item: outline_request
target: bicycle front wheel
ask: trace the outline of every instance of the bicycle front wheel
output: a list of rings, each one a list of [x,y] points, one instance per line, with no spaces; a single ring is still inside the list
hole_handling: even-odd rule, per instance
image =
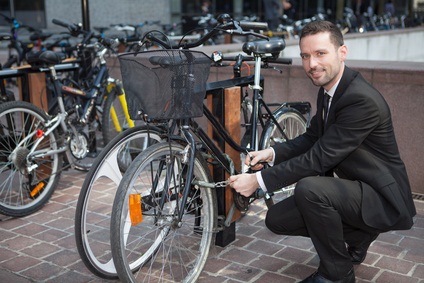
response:
[[[62,155],[57,152],[53,154],[51,152],[58,149],[57,139],[54,130],[46,135],[46,123],[50,120],[42,110],[27,102],[21,101],[14,101],[0,104],[0,213],[11,216],[18,217],[28,215],[40,209],[50,198],[58,183],[62,165]]]
[[[112,259],[110,240],[110,219],[113,201],[118,186],[124,173],[129,167],[133,159],[141,152],[151,145],[161,141],[160,130],[154,127],[139,126],[127,130],[117,136],[109,142],[96,159],[85,179],[80,192],[76,208],[75,221],[75,235],[77,248],[80,256],[86,267],[94,274],[102,278],[109,279],[117,279],[116,269]]]
[[[185,175],[189,165],[185,163],[185,147],[176,143],[161,143],[150,147],[139,155],[134,161],[131,167],[125,174],[119,186],[113,206],[111,224],[111,235],[112,253],[119,277],[123,282],[195,282],[199,276],[206,262],[215,234],[217,215],[215,190],[197,185],[191,185],[186,203],[181,203],[185,181]],[[195,158],[194,169],[194,181],[210,182],[211,176],[204,160],[200,155]]]

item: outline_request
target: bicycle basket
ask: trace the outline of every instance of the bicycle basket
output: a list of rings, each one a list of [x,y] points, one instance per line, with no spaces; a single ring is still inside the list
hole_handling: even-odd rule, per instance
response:
[[[131,119],[139,119],[146,114],[148,119],[177,119],[199,117],[203,115],[203,102],[206,92],[206,83],[209,75],[211,59],[202,52],[186,50],[155,50],[137,53],[127,53],[118,56],[120,62],[122,79],[128,103],[128,109]]]

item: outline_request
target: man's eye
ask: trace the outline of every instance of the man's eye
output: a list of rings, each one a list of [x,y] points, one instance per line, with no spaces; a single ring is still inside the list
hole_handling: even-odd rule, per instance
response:
[[[311,56],[307,55],[303,54],[305,55],[301,55],[301,58],[303,59],[307,59]]]

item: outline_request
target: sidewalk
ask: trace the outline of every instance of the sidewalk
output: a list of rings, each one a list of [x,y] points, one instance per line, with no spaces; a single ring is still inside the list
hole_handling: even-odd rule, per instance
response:
[[[14,283],[35,282],[58,282],[62,283],[73,282],[118,282],[102,280],[91,274],[82,263],[77,252],[73,233],[75,207],[80,188],[84,179],[85,174],[71,169],[62,174],[60,184],[49,203],[41,211],[23,218],[10,218],[0,214],[0,282]],[[224,248],[217,246],[213,248],[205,269],[199,281],[200,283],[245,282],[281,282],[286,283],[297,282],[317,269],[318,260],[310,240],[302,237],[284,237],[273,234],[265,228],[263,220],[266,212],[264,204],[259,201],[251,206],[251,211],[237,223],[236,241]],[[362,265],[355,267],[357,282],[402,283],[424,283],[424,201],[418,199],[415,203],[418,211],[413,229],[406,231],[396,231],[380,235],[370,248],[367,258]]]

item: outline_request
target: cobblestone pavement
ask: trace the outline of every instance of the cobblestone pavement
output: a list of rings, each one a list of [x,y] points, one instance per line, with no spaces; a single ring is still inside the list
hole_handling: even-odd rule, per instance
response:
[[[24,218],[12,218],[0,215],[0,282],[16,283],[31,282],[118,282],[99,279],[88,271],[80,259],[75,245],[74,234],[74,216],[77,199],[85,174],[77,171],[69,170],[63,173],[59,187],[55,192],[49,203],[38,212]],[[253,205],[247,215],[236,223],[236,240],[226,247],[214,247],[199,281],[200,283],[215,282],[297,282],[311,273],[317,268],[318,260],[312,244],[308,238],[296,237],[284,237],[273,234],[265,228],[263,221],[267,208],[259,201]],[[372,282],[403,283],[424,282],[424,202],[418,199],[415,203],[418,211],[413,229],[406,231],[397,231],[381,234],[370,248],[364,264],[355,267],[357,282]]]

